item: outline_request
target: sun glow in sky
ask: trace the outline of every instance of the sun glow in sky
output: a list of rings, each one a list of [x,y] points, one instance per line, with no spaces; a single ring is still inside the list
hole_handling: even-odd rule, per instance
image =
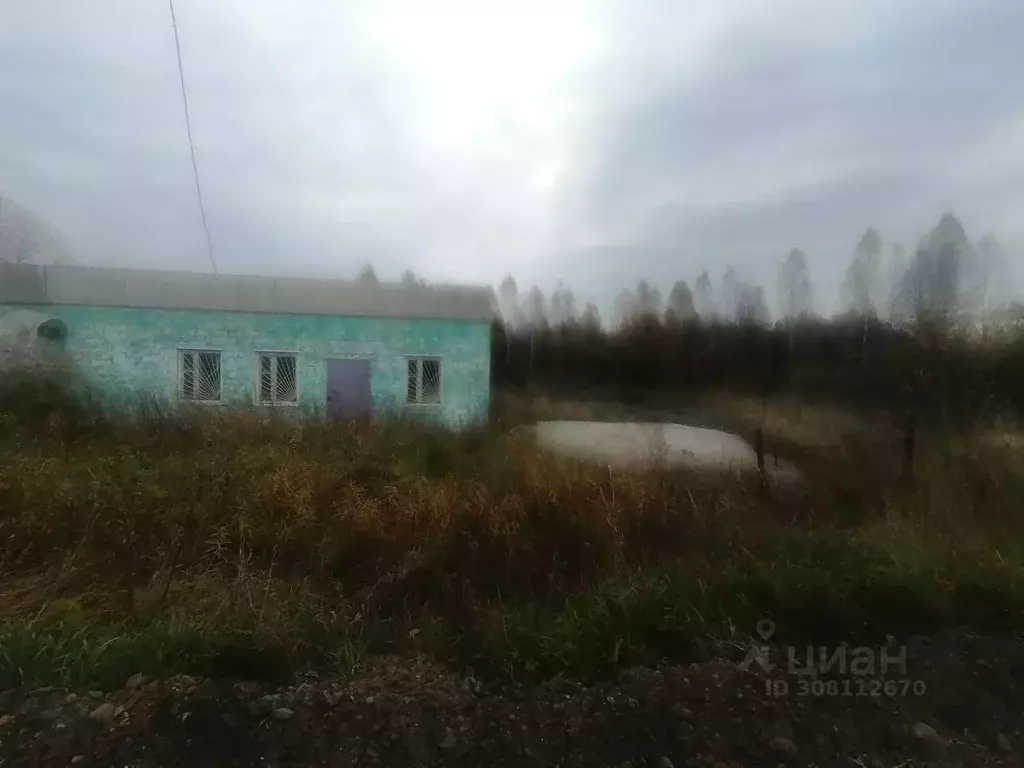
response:
[[[548,144],[556,142],[559,127],[572,103],[566,90],[574,74],[579,73],[598,48],[598,37],[584,3],[507,2],[444,1],[427,3],[406,1],[374,3],[365,20],[366,35],[412,84],[421,113],[423,135],[437,148],[461,152],[492,151],[495,137]],[[549,179],[558,159],[545,157],[530,176]]]
[[[593,11],[596,5],[578,0],[556,3],[527,0],[441,0],[429,3],[404,0],[368,4],[361,25],[361,36],[402,83],[413,115],[409,128],[423,166],[457,196],[477,196],[487,213],[473,226],[475,248],[500,255],[508,266],[526,272],[552,230],[552,199],[558,192],[571,150],[580,95],[578,84],[601,53],[601,39]],[[518,242],[509,241],[502,232],[518,231]]]

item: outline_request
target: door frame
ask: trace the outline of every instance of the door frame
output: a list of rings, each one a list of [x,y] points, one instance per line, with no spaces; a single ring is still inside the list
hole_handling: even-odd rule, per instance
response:
[[[369,378],[368,376],[370,403],[370,407],[367,415],[372,416],[374,413],[373,390],[372,386],[373,382],[372,370],[373,362],[377,360],[377,355],[372,353],[348,353],[350,354],[333,355],[325,356],[324,361],[324,375],[325,397],[324,403],[326,415],[330,418],[331,414],[330,404],[327,398],[330,397],[330,365],[331,361],[364,361],[368,363]]]

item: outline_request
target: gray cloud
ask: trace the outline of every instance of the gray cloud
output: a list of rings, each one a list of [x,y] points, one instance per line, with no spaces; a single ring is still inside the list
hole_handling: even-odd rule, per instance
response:
[[[559,277],[603,302],[621,285],[646,277],[666,285],[677,277],[692,279],[705,266],[719,276],[729,262],[770,289],[779,261],[793,244],[806,250],[823,299],[830,300],[853,245],[868,224],[908,246],[948,208],[956,209],[975,238],[990,229],[1018,254],[1024,241],[1020,210],[1024,195],[1024,51],[1015,37],[1024,26],[1024,6],[1004,0],[928,0],[837,2],[727,0],[687,4],[648,0],[563,0],[565,27],[594,31],[595,49],[545,79],[539,29],[548,22],[545,9],[523,23],[506,62],[484,62],[480,84],[471,79],[478,62],[455,59],[426,82],[416,68],[424,59],[405,59],[375,44],[367,23],[379,17],[380,3],[177,2],[199,162],[214,244],[223,270],[351,275],[367,260],[389,275],[409,266],[434,279],[496,282],[507,271],[550,288]],[[207,265],[188,158],[167,6],[122,0],[103,4],[11,3],[0,29],[0,191],[55,222],[82,261],[202,269]],[[472,47],[472,24],[454,41],[484,57],[499,38]],[[458,25],[458,8],[451,25],[431,24],[420,35],[445,34]],[[423,56],[446,52],[444,39]]]
[[[681,273],[692,275],[704,264],[721,274],[727,261],[761,281],[772,281],[779,261],[793,244],[807,249],[828,301],[860,232],[870,224],[909,246],[948,207],[958,211],[976,237],[988,228],[1019,244],[1024,231],[1010,213],[1024,194],[1024,156],[1020,152],[1024,112],[1020,82],[1009,74],[1024,66],[1024,50],[1014,41],[1024,19],[1024,8],[1012,3],[921,3],[905,3],[894,14],[873,3],[860,4],[865,14],[852,29],[840,23],[823,31],[803,15],[805,3],[772,3],[773,18],[738,16],[698,58],[699,75],[682,65],[677,78],[661,61],[659,81],[646,81],[646,93],[599,110],[567,212],[592,242],[596,228],[609,243],[636,256],[615,272],[624,280],[642,261],[649,275],[664,282]],[[660,20],[669,29],[685,24],[682,18]],[[636,52],[626,51],[626,60],[636,61]]]

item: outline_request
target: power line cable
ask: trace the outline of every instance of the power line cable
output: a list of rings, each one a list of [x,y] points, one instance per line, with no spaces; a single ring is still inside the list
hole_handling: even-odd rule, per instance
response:
[[[184,76],[178,29],[173,0],[168,0],[172,24],[181,89],[188,140],[197,196],[201,215],[202,223],[205,234],[209,258],[215,275],[218,271],[213,249],[212,242],[203,200],[192,133],[185,80]]]

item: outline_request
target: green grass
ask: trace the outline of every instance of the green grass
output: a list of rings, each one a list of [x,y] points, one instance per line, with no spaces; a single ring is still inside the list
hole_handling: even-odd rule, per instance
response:
[[[152,402],[120,416],[48,382],[0,380],[0,685],[114,687],[136,672],[157,676],[176,673],[283,680],[304,669],[344,675],[373,654],[424,654],[492,680],[535,680],[558,674],[590,679],[627,665],[686,661],[743,650],[759,619],[773,619],[781,641],[799,644],[873,641],[964,625],[992,631],[1024,630],[1024,542],[1017,518],[1022,464],[1016,455],[925,444],[915,488],[899,485],[884,445],[842,443],[807,455],[815,472],[804,487],[761,495],[754,480],[664,470],[637,474],[587,467],[539,454],[526,436],[494,429],[455,435],[423,425],[394,422],[338,427],[312,417],[266,418],[251,412],[176,411]]]
[[[614,578],[593,589],[558,602],[530,602],[517,605],[499,604],[481,613],[471,631],[459,635],[455,658],[485,677],[542,678],[556,673],[590,680],[636,664],[684,663],[714,655],[743,655],[760,619],[771,619],[777,630],[772,640],[794,645],[884,644],[888,635],[899,637],[964,625],[983,631],[1018,631],[1024,628],[1024,568],[973,552],[955,559],[929,558],[913,564],[896,563],[877,552],[828,543],[829,559],[806,556],[823,545],[811,537],[799,535],[762,543],[801,551],[799,559],[787,560],[751,553]]]
[[[424,653],[490,680],[534,681],[558,674],[581,679],[597,679],[625,666],[694,661],[713,655],[741,654],[760,619],[775,621],[777,641],[796,644],[884,643],[887,635],[898,637],[963,625],[982,631],[1024,630],[1024,568],[981,552],[966,552],[954,558],[933,553],[914,562],[896,562],[873,550],[791,532],[760,543],[797,557],[778,560],[750,551],[668,567],[617,574],[563,598],[482,602],[461,613],[432,613],[429,605],[403,615],[396,611],[372,616],[332,615],[306,597],[286,621],[275,617],[260,625],[201,612],[176,610],[150,621],[90,617],[78,606],[31,620],[9,619],[0,626],[0,681],[29,686],[60,683],[91,687],[116,686],[136,671],[152,676],[179,673],[280,680],[301,669],[327,669],[333,674],[347,674],[371,653]]]

